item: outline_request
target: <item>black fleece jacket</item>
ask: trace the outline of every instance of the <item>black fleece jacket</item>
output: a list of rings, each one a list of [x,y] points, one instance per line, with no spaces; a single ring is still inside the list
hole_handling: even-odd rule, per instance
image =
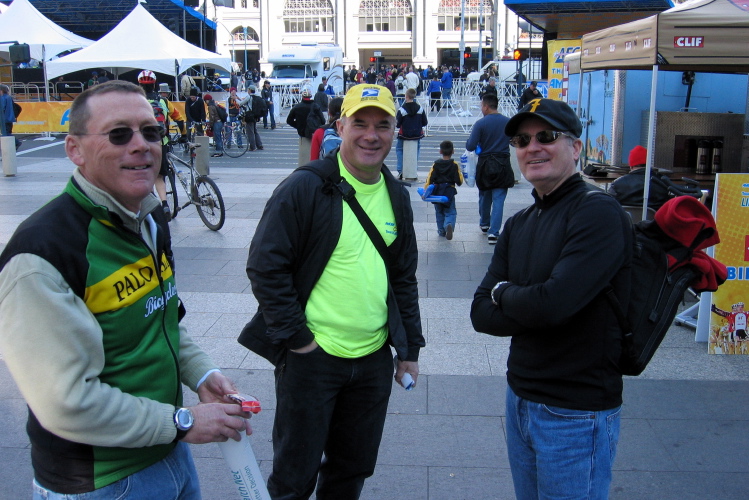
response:
[[[518,396],[539,403],[570,409],[597,411],[613,408],[621,404],[622,378],[618,365],[621,348],[621,332],[617,321],[602,291],[610,284],[623,305],[629,301],[632,249],[632,230],[626,214],[614,198],[602,193],[587,194],[589,187],[578,174],[574,174],[557,189],[541,199],[533,190],[535,203],[509,219],[500,235],[487,273],[475,294],[470,317],[477,331],[500,336],[512,336],[507,373],[509,385]],[[510,282],[501,286],[495,295],[500,305],[493,305],[490,294],[492,288],[500,281]]]
[[[324,270],[341,234],[343,215],[343,199],[333,183],[326,181],[316,172],[338,172],[337,155],[313,162],[292,172],[276,189],[266,205],[250,246],[247,268],[247,273],[267,327],[267,336],[273,344],[292,349],[303,347],[313,340],[314,336],[307,326],[304,310],[312,290]],[[393,257],[389,275],[388,316],[389,340],[396,350],[400,359],[407,361],[418,361],[419,349],[425,345],[421,327],[416,276],[418,253],[409,193],[392,175],[384,163],[382,169],[396,220],[397,236],[394,242],[388,247]]]

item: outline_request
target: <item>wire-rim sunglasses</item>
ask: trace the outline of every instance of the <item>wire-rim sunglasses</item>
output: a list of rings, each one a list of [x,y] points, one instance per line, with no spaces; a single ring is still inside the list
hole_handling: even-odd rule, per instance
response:
[[[565,136],[574,139],[576,138],[565,132],[550,130],[545,130],[537,133],[534,136],[539,144],[545,145],[553,143],[560,137]],[[516,148],[521,149],[526,147],[530,144],[532,136],[526,133],[524,134],[517,134],[510,139],[510,145]]]
[[[72,134],[73,135],[84,136],[107,135],[110,143],[119,146],[128,144],[132,139],[136,131],[139,132],[147,142],[161,142],[165,135],[162,127],[156,125],[154,126],[145,126],[138,130],[134,130],[128,127],[120,127],[112,129],[108,132],[100,133]]]

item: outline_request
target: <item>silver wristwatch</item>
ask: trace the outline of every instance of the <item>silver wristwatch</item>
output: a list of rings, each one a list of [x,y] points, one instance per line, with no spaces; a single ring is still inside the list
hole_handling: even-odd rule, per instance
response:
[[[492,302],[495,306],[499,306],[499,303],[496,301],[495,296],[495,292],[503,285],[509,283],[508,281],[501,281],[496,284],[492,289],[490,293],[490,295]]]
[[[174,413],[173,418],[175,426],[177,430],[177,434],[174,441],[178,441],[182,439],[192,427],[194,423],[194,417],[190,409],[186,408],[178,408]]]

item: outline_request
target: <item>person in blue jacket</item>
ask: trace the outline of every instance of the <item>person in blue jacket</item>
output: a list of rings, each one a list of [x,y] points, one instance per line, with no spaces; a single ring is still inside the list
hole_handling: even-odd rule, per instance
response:
[[[429,84],[427,91],[430,97],[430,111],[434,111],[436,106],[436,110],[439,114],[441,107],[441,84],[438,75],[434,72],[432,79]]]
[[[453,86],[453,74],[448,69],[446,65],[443,65],[443,70],[441,79],[442,97],[444,101],[449,101],[451,98],[451,94]],[[444,103],[445,107],[450,107],[449,102]]]

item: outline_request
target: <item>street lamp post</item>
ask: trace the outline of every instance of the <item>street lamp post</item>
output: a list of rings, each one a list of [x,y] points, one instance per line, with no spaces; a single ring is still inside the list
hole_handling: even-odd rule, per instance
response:
[[[244,71],[245,73],[248,71],[247,44],[247,27],[243,25],[244,41],[244,46],[245,44],[244,53]]]

